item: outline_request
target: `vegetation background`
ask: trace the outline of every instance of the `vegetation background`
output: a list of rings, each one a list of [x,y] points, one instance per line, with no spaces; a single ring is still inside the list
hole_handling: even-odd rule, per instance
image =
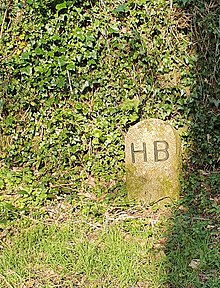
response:
[[[220,28],[219,24],[220,6],[217,0],[134,0],[96,1],[2,0],[0,4],[0,58],[1,62],[0,83],[0,158],[1,260],[2,266],[0,270],[3,287],[66,287],[219,287],[219,200],[220,184],[219,165],[220,153],[219,82]],[[129,127],[143,119],[152,117],[166,120],[181,133],[183,151],[182,200],[167,213],[154,206],[146,207],[126,199],[124,160],[124,137]]]

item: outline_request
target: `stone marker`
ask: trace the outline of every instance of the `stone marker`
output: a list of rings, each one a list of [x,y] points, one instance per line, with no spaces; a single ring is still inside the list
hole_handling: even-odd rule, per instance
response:
[[[178,198],[180,187],[179,180],[179,176],[181,168],[181,162],[180,147],[181,149],[180,139],[177,131],[164,121],[157,119],[148,119],[138,123],[130,128],[127,134],[125,144],[125,157],[126,177],[126,181],[128,196],[131,199],[138,199],[148,204],[152,202],[156,202],[163,199],[177,200]]]

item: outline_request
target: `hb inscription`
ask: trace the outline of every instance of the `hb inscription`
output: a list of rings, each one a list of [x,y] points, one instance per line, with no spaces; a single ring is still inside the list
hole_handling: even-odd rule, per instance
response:
[[[169,154],[168,150],[169,148],[169,144],[165,141],[155,141],[153,142],[154,150],[154,161],[157,162],[162,161],[166,161],[168,158],[169,160]],[[145,162],[149,161],[147,159],[147,153],[146,144],[147,143],[143,142],[143,150],[135,150],[134,143],[131,143],[131,149],[132,163],[135,163],[135,154],[138,153],[142,153],[143,155],[143,161]],[[163,145],[165,147],[162,149],[158,149],[158,145],[159,143]],[[160,158],[159,156],[160,153]]]

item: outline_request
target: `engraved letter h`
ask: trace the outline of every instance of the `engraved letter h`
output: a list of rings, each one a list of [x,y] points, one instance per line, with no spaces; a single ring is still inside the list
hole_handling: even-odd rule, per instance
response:
[[[131,143],[131,149],[132,163],[135,163],[135,153],[143,153],[144,155],[144,162],[147,162],[147,154],[146,147],[146,143],[143,142],[143,150],[134,150],[134,143]]]

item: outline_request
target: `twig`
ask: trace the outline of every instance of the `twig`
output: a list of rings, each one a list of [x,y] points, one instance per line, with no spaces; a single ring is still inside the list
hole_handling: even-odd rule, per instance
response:
[[[170,0],[170,8],[172,11],[173,5],[173,0]]]
[[[70,88],[71,95],[73,92],[71,81],[69,70],[67,70],[68,79]]]
[[[161,198],[156,201],[155,201],[151,204],[155,204],[166,199],[169,199],[173,204],[174,202],[170,196],[165,196]]]
[[[71,186],[75,184],[74,182],[70,182],[72,183],[60,184],[54,184],[56,185],[51,184],[49,185],[51,189],[52,188],[63,187],[67,186]]]
[[[123,221],[129,219],[147,219],[151,217],[149,216],[136,216],[124,214],[123,214],[119,215],[120,216],[113,218],[115,217],[109,217],[105,215],[106,220],[109,221]]]
[[[1,27],[0,36],[0,40],[2,38],[4,27],[4,25],[7,13],[7,9],[6,8],[3,18]]]
[[[89,148],[88,151],[90,157],[92,153],[92,139],[90,136],[89,143]]]
[[[95,224],[88,222],[84,220],[82,220],[82,222],[90,226],[95,229],[99,229],[103,226],[99,223]]]
[[[196,220],[207,221],[212,220],[212,218],[208,218],[198,217],[192,217],[192,220]]]

